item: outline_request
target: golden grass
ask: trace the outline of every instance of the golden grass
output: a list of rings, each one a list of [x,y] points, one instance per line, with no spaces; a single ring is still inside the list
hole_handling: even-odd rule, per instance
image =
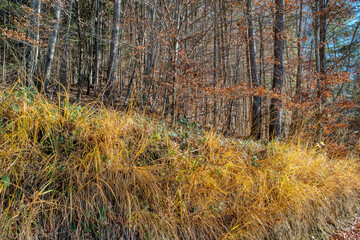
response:
[[[3,99],[0,106],[0,239],[35,239],[39,238],[54,239],[62,238],[83,239],[287,239],[306,239],[311,235],[321,239],[329,231],[328,227],[338,218],[356,211],[360,187],[359,164],[358,159],[329,159],[324,152],[298,141],[284,142],[272,142],[266,145],[255,142],[226,139],[213,132],[194,134],[191,128],[171,127],[139,116],[134,113],[121,113],[109,110],[96,110],[88,106],[71,105],[67,103],[53,104],[33,95],[27,90],[4,89],[1,94]]]

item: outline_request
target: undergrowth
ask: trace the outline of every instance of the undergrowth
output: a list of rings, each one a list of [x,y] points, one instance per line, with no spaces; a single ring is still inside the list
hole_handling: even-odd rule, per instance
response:
[[[196,125],[184,121],[172,127],[138,115],[132,112],[124,113],[78,105],[71,105],[66,101],[54,105],[25,88],[2,89],[0,108],[0,239],[182,239],[306,239],[310,236],[323,239],[329,231],[328,227],[338,219],[356,211],[360,187],[359,166],[358,159],[347,158],[333,159],[326,155],[325,150],[306,145],[306,141],[296,140],[285,142],[272,142],[268,144],[224,138],[213,132],[204,132]]]

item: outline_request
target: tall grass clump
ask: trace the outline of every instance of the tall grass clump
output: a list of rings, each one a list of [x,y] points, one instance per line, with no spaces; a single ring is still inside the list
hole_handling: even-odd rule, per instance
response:
[[[27,89],[18,88],[1,90],[0,119],[0,239],[293,239],[324,238],[338,219],[356,212],[360,183],[358,158],[330,159],[324,150],[306,145],[305,141],[273,142],[266,145],[257,142],[226,139],[213,132],[204,132],[185,122],[170,128],[165,124],[139,116],[133,112],[124,113],[87,106],[71,105],[66,101],[56,104],[50,103]]]

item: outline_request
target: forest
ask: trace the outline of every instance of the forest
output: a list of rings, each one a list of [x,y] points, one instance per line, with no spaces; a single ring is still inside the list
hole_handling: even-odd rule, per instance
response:
[[[275,239],[360,239],[360,222],[356,220],[360,215],[360,2],[356,0],[41,0],[0,0],[0,239]]]

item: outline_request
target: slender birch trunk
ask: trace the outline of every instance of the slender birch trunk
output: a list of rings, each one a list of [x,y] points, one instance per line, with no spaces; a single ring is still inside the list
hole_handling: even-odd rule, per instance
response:
[[[59,26],[61,15],[61,10],[63,5],[62,0],[59,0],[55,5],[55,17],[53,25],[53,29],[49,40],[48,47],[45,64],[44,71],[44,77],[45,81],[44,85],[40,84],[37,85],[39,91],[42,92],[47,92],[48,85],[50,80],[51,74],[52,65],[55,53],[55,49],[57,41]]]

